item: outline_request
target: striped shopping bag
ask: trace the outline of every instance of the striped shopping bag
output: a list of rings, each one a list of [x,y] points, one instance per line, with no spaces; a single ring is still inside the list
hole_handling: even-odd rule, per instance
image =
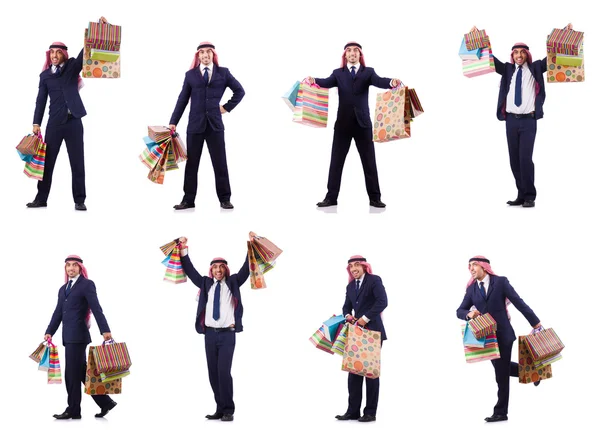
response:
[[[39,344],[39,345],[36,349],[29,357],[34,361],[39,364],[41,361],[45,353],[47,347],[46,342],[43,342]]]
[[[98,22],[89,22],[85,39],[85,44],[88,49],[93,49],[91,48],[113,51],[119,51],[121,42],[121,26]]]
[[[298,92],[294,109],[293,121],[305,125],[313,127],[325,128],[327,126],[328,110],[328,89],[321,88],[317,85],[313,85],[303,82],[300,86]]]
[[[488,335],[485,339],[485,343],[483,348],[473,347],[464,346],[464,351],[467,364],[468,363],[472,363],[489,360],[499,359],[500,357],[499,344],[498,346],[497,338],[495,333]],[[464,333],[466,325],[462,325],[462,335],[464,340]]]
[[[490,41],[487,35],[485,30],[479,30],[475,28],[470,32],[464,35],[465,43],[467,50],[474,50],[478,48],[484,48],[490,46]]]
[[[519,336],[518,340],[519,356],[518,369],[519,367],[519,383],[528,384],[526,383],[536,382],[542,379],[548,379],[552,377],[552,366],[549,364],[539,368],[535,368],[533,358],[525,340],[525,336]]]
[[[322,326],[308,339],[316,348],[331,354],[335,353],[332,350],[333,344],[326,339],[324,330]]]
[[[534,367],[538,368],[553,362],[557,361],[562,358],[560,353],[564,349],[564,345],[552,328],[535,332],[525,336],[525,342],[533,358]]]
[[[482,49],[481,57],[477,60],[462,60],[462,67],[463,75],[470,78],[496,72],[495,71],[495,66],[491,46]]]
[[[559,54],[572,55],[576,56],[580,54],[580,50],[583,44],[583,39],[584,33],[578,31],[566,29],[560,29],[554,28],[547,39],[547,48],[548,52]]]
[[[167,268],[163,280],[177,284],[187,282],[187,277],[181,265],[181,251],[178,245],[180,240],[176,239],[160,247],[161,250],[166,257],[162,262]]]
[[[488,313],[486,313],[477,317],[473,319],[469,320],[468,324],[473,333],[478,340],[485,337],[496,332],[497,330],[497,324],[493,317]]]
[[[49,353],[49,360],[48,377],[48,381],[47,379],[48,384],[62,384],[62,376],[57,347],[53,344],[50,344]]]
[[[107,382],[111,380],[122,378],[130,374],[129,369],[132,363],[129,354],[126,343],[117,343],[112,340],[103,342],[103,344],[94,348],[94,357],[97,368],[100,374],[100,378],[102,382]]]
[[[46,152],[46,143],[42,141],[38,147],[37,152],[30,161],[26,162],[23,173],[30,178],[35,179],[41,181],[43,180],[45,164]]]
[[[348,334],[348,323],[341,325],[340,329],[336,337],[331,349],[335,353],[343,356],[347,342]]]

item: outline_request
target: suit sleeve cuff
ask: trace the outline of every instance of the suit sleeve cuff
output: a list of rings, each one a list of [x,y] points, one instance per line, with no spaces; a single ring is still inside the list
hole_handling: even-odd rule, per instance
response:
[[[187,256],[188,252],[188,247],[186,246],[181,249],[181,254],[182,258],[183,256]]]
[[[364,315],[363,314],[362,319],[368,324],[370,321],[370,319],[368,318]]]

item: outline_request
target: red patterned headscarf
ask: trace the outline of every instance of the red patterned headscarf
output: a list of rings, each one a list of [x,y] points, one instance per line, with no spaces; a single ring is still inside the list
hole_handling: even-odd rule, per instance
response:
[[[529,66],[532,62],[532,57],[527,44],[520,42],[516,42],[513,46],[511,50],[510,60],[513,65],[514,63],[513,54],[513,50],[521,48],[525,50],[526,51],[527,57],[526,61]]]
[[[213,63],[218,66],[219,66],[217,53],[216,53],[214,44],[210,43],[212,42],[204,41],[206,42],[201,42],[197,48],[197,50],[194,55],[194,58],[190,66],[190,70],[199,67],[200,63],[200,61],[198,57],[198,53],[200,49],[204,48],[208,48],[212,51],[213,55]]]
[[[65,264],[70,261],[74,261],[79,266],[80,270],[80,275],[87,279],[88,277],[87,270],[83,264],[83,260],[79,256],[75,255],[69,255],[65,260]],[[92,309],[88,308],[88,312],[86,316],[86,325],[89,330],[91,326],[91,310]],[[65,267],[65,283],[69,281],[69,277],[66,271],[66,265]]]
[[[49,47],[49,48],[46,52],[46,59],[42,71],[44,71],[49,68],[52,64],[50,57],[50,53],[52,48],[59,49],[62,53],[66,62],[69,58],[67,46],[61,42],[53,42]],[[84,85],[83,79],[78,75],[78,90],[80,90]]]
[[[347,270],[349,277],[348,283],[349,282],[351,282],[354,278],[351,273],[350,268],[350,263],[355,262],[359,262],[363,267],[365,272],[369,274],[372,274],[372,270],[371,266],[363,256],[357,255],[353,255],[348,261]]]
[[[212,280],[213,276],[212,271],[214,265],[221,263],[225,265],[225,275],[227,279],[230,275],[230,269],[229,269],[227,261],[223,258],[219,257],[214,257],[210,264],[208,277],[209,276]]]
[[[347,63],[346,54],[346,49],[351,46],[355,46],[358,47],[360,53],[359,62],[361,66],[361,67],[365,67],[364,55],[362,51],[362,47],[359,43],[352,41],[347,43],[344,47],[344,51],[342,55],[341,64],[340,68],[341,67],[346,67]]]

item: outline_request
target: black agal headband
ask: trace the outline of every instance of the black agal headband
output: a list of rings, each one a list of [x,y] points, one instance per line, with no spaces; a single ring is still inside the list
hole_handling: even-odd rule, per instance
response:
[[[482,258],[472,258],[469,260],[469,264],[471,262],[481,262],[485,263],[490,264],[490,261],[488,259]]]
[[[345,45],[344,50],[348,48],[349,47],[353,46],[357,46],[358,48],[362,50],[362,46],[359,44],[355,42],[350,42]]]
[[[517,44],[512,47],[512,50],[519,49],[517,48],[522,48],[528,50],[529,50],[529,47],[527,45],[523,44]]]
[[[214,50],[215,48],[215,46],[211,44],[202,44],[197,47],[197,50],[200,50],[202,48],[210,48]]]
[[[68,50],[67,46],[62,45],[58,45],[54,44],[49,46],[49,49],[54,49],[52,48],[59,49]]]
[[[83,263],[82,259],[74,257],[69,257],[65,259],[65,263],[69,261],[75,261],[80,263],[83,264]]]
[[[219,260],[215,260],[211,261],[211,266],[215,264],[220,263],[227,265],[228,265],[227,261],[226,260],[218,259]]]
[[[365,262],[367,261],[366,258],[352,258],[348,260],[348,264],[352,263],[353,262]]]

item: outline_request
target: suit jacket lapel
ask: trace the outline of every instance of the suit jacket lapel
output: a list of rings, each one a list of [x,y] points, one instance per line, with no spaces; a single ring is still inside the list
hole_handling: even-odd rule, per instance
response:
[[[488,300],[492,293],[494,289],[494,286],[495,282],[494,277],[490,276],[490,282],[487,293],[486,297],[486,301]]]
[[[359,297],[363,294],[363,290],[364,291],[369,279],[368,276],[369,276],[368,273],[365,273],[365,275],[363,279],[363,281],[360,285],[359,291],[358,294],[357,299],[358,301],[358,297]]]

